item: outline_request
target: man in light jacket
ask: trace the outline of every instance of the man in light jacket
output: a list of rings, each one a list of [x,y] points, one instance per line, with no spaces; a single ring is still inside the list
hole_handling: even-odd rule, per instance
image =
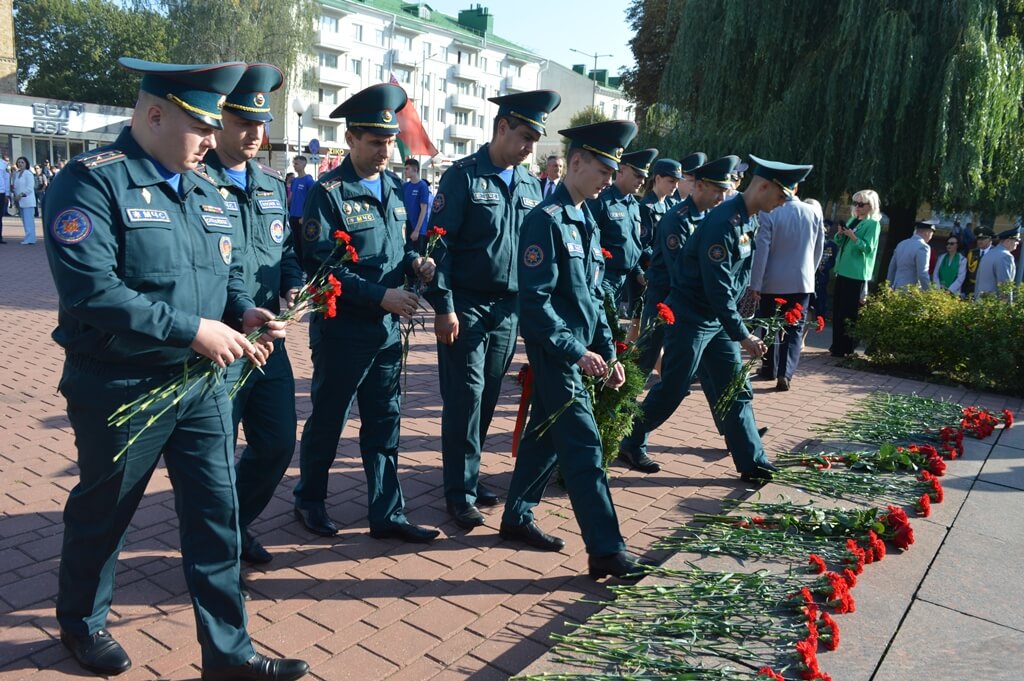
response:
[[[930,248],[928,244],[934,234],[935,226],[933,221],[916,222],[914,235],[904,240],[897,245],[889,264],[887,279],[892,288],[897,289],[917,284],[922,289],[928,289],[930,285],[928,267],[930,260]]]

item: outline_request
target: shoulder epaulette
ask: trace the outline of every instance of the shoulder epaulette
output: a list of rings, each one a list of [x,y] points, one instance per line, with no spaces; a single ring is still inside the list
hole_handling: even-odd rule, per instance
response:
[[[261,163],[257,163],[258,167],[266,174],[277,179],[282,180],[284,179],[281,173],[277,170],[269,166],[267,166]]]
[[[687,215],[690,211],[690,207],[688,203],[682,201],[675,210],[676,214],[681,217]]]
[[[469,165],[475,164],[477,159],[475,155],[471,155],[458,160],[453,163],[453,167],[460,168],[465,167]]]
[[[206,173],[206,166],[205,162],[202,162],[197,165],[195,169],[197,172]]]
[[[90,170],[100,166],[115,162],[123,161],[126,157],[123,152],[115,150],[106,150],[77,157],[77,161]]]
[[[197,167],[195,170],[195,174],[208,182],[215,187],[219,186],[215,180],[204,171],[206,170],[201,170]]]
[[[553,203],[545,207],[544,206],[542,210],[551,216],[555,215],[562,209],[562,205],[558,203]]]
[[[331,191],[336,189],[342,185],[342,179],[333,179],[321,183],[325,191]]]

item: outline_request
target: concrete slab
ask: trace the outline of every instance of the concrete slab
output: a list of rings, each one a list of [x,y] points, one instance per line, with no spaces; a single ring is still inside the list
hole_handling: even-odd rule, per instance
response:
[[[993,449],[981,473],[980,480],[1024,491],[1024,450],[1002,444],[1002,438]],[[1024,428],[1016,429],[1013,431],[1020,430],[1024,432]]]
[[[1010,447],[1024,451],[1024,424],[1015,424],[1015,426],[1009,429],[1005,429],[999,433],[998,444],[1002,446]]]
[[[1020,662],[1024,657],[1024,632],[1018,631],[918,600],[911,609],[899,633],[881,663],[873,681],[925,681],[983,679],[987,681],[1019,681],[1021,674]],[[847,677],[832,675],[837,679]]]

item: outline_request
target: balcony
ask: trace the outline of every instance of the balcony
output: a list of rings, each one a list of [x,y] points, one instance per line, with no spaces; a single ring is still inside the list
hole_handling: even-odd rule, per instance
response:
[[[454,140],[470,140],[480,142],[483,140],[483,130],[475,126],[464,124],[453,124],[448,127],[449,137]]]
[[[452,66],[451,74],[451,78],[475,81],[480,79],[482,76],[482,72],[478,67],[463,63],[464,64],[457,64]]]
[[[310,116],[314,119],[326,121],[334,121],[335,119],[330,119],[330,113],[339,106],[333,103],[325,102],[313,102],[308,109]]]
[[[408,66],[416,66],[420,60],[414,51],[402,49],[391,49],[391,58],[392,64],[396,64]]]
[[[448,106],[453,109],[480,111],[484,108],[485,104],[483,99],[475,96],[463,93],[455,93],[449,96]]]
[[[349,50],[350,46],[348,41],[341,32],[321,29],[317,33],[315,44],[318,46],[324,47],[344,53]]]
[[[361,77],[357,74],[337,68],[323,66],[319,66],[317,72],[317,78],[321,83],[329,85],[345,87],[358,88],[361,84]]]
[[[537,89],[536,81],[522,76],[507,76],[502,83],[506,93],[526,92]]]

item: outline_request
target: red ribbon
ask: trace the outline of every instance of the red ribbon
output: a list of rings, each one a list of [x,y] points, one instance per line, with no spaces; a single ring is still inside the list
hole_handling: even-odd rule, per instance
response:
[[[522,434],[525,427],[527,415],[532,396],[533,388],[533,377],[532,370],[528,364],[522,367],[517,377],[522,389],[513,436],[512,451],[512,458],[516,458]]]

